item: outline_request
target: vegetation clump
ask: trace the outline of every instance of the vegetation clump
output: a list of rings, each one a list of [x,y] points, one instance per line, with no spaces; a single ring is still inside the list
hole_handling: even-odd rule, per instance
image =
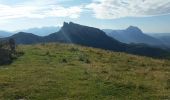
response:
[[[0,65],[9,64],[15,59],[19,56],[24,54],[22,53],[24,52],[16,52],[16,47],[15,40],[14,39],[10,39],[7,41],[0,41]]]
[[[90,63],[90,61],[87,56],[88,55],[84,55],[82,53],[79,57],[79,61],[86,63]]]
[[[73,52],[79,51],[79,49],[74,47],[73,47],[69,49],[72,53]]]
[[[62,63],[67,63],[68,62],[67,59],[63,58],[62,61]]]

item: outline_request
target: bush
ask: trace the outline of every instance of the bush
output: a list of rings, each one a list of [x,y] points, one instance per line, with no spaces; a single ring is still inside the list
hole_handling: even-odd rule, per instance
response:
[[[8,64],[12,62],[12,53],[11,55],[10,51],[6,50],[1,48],[0,51],[0,65]]]
[[[45,55],[49,56],[50,54],[50,52],[48,50]]]
[[[79,61],[81,61],[87,63],[91,63],[89,59],[88,59],[86,55],[80,55],[79,57]]]
[[[9,64],[21,54],[21,53],[18,54],[15,49],[16,46],[15,43],[14,39],[10,39],[7,41],[0,41],[0,65]]]
[[[79,61],[84,61],[84,57],[83,56],[79,56]]]
[[[62,60],[62,63],[67,63],[67,61],[64,57]]]
[[[73,48],[69,49],[71,52],[75,52],[80,50],[77,48],[72,47]]]
[[[87,64],[91,63],[89,59],[87,59],[86,58],[85,63],[89,63]]]

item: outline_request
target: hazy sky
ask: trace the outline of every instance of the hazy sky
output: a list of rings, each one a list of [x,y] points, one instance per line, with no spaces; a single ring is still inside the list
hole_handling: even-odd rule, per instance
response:
[[[122,29],[126,28],[131,25],[140,27],[144,32],[153,33],[166,33],[166,32],[170,33],[170,0],[0,0],[0,30],[6,30],[11,31],[25,29],[34,27],[53,26],[61,26],[65,20],[67,22],[72,21],[81,24],[100,28],[105,29]]]

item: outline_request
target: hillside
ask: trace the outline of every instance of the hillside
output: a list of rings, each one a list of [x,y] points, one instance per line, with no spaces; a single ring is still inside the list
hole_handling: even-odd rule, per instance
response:
[[[25,54],[14,61],[11,65],[1,66],[0,69],[0,99],[3,100],[50,100],[65,100],[63,99],[70,100],[166,100],[170,99],[170,61],[166,60],[158,60],[150,58],[137,56],[132,55],[123,53],[107,51],[91,48],[74,45],[62,44],[48,44],[26,45],[28,46],[21,45],[18,47],[18,51],[23,51]]]

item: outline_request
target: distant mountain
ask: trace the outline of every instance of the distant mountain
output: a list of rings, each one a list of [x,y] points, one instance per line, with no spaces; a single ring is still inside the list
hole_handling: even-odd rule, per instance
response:
[[[118,41],[114,39],[113,39],[105,34],[102,30],[96,28],[85,26],[84,26],[70,22],[71,23],[64,23],[64,24],[60,31],[49,35],[50,36],[45,37],[45,40],[49,42],[55,42],[56,40],[60,42],[74,43],[84,45],[93,47],[106,49],[118,51],[123,51],[125,48],[125,44],[121,43]]]
[[[60,29],[60,27],[44,27],[40,28],[32,28],[25,30],[21,30],[22,32],[31,33],[32,33],[39,36],[44,36],[48,35],[52,33],[58,32]]]
[[[146,33],[149,35],[153,37],[157,37],[166,36],[170,36],[170,33]]]
[[[163,36],[159,38],[164,44],[170,48],[170,36]]]
[[[35,35],[31,33],[20,32],[18,33],[6,38],[3,38],[6,40],[10,38],[13,38],[17,44],[33,44],[43,42],[43,38],[39,36]]]
[[[12,35],[12,32],[2,31],[0,31],[0,38],[8,37]]]
[[[161,47],[165,47],[165,45],[160,40],[155,38],[143,33],[138,27],[131,26],[129,27],[125,30],[104,30],[107,34],[107,35],[112,37],[120,41],[120,42],[127,43],[127,44],[134,43],[138,44],[139,42],[139,44],[143,43],[141,44],[146,44],[152,46]]]
[[[18,45],[19,44],[33,44],[38,43],[57,42],[71,43],[87,46],[98,48],[115,51],[120,52],[124,52],[139,55],[154,57],[165,57],[167,56],[169,52],[166,51],[158,48],[156,48],[141,44],[139,45],[133,44],[127,45],[129,44],[122,43],[112,38],[105,34],[106,33],[101,30],[96,28],[81,25],[70,22],[71,23],[64,23],[63,27],[58,32],[50,34],[50,35],[42,37],[41,36],[33,35],[35,34],[21,32],[14,35],[10,37],[6,38],[3,39],[5,39],[14,38]]]
[[[164,44],[170,48],[170,33],[157,33],[153,34],[148,34],[151,35],[153,37],[157,38],[158,39],[164,43]]]

